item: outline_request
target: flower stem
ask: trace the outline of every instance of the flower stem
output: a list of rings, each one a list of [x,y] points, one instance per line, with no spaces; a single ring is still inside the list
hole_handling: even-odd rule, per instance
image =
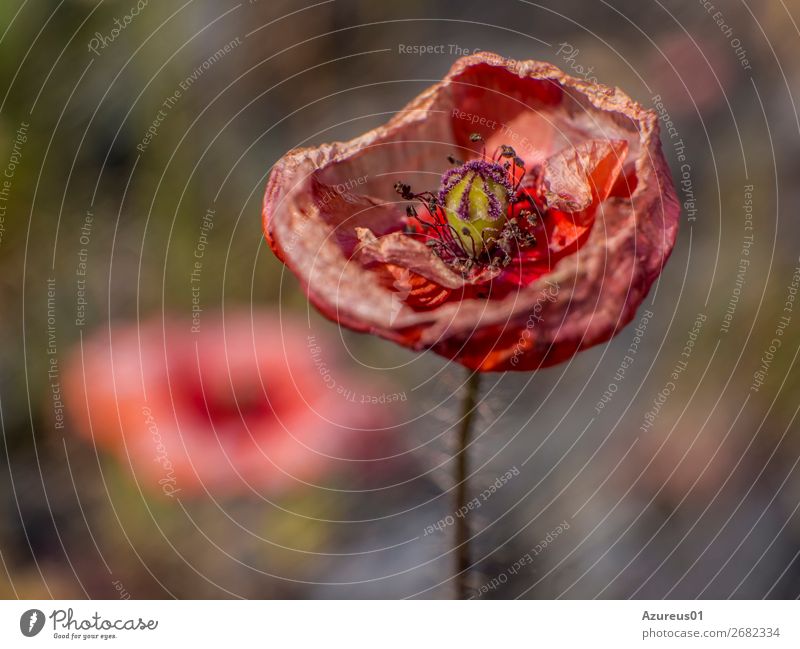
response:
[[[456,559],[456,569],[455,576],[456,594],[458,599],[469,599],[469,577],[470,559],[469,542],[470,538],[466,515],[466,508],[468,489],[468,448],[470,441],[472,423],[478,401],[480,382],[480,372],[470,372],[466,385],[466,391],[462,403],[461,424],[459,430],[456,453],[455,518],[455,531],[454,552]]]

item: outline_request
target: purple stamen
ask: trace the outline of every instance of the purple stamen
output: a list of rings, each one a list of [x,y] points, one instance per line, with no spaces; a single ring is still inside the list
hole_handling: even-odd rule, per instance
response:
[[[494,192],[488,191],[487,181],[491,181],[500,185],[505,189],[509,197],[514,195],[514,188],[509,180],[506,170],[499,164],[484,160],[474,160],[449,170],[444,174],[438,195],[438,199],[441,206],[446,203],[447,196],[454,186],[460,182],[470,173],[474,173],[475,175],[461,197],[460,203],[457,212],[459,219],[469,222],[469,195],[476,177],[480,177],[484,185],[484,190],[489,199],[489,217],[494,220],[501,217],[501,204]]]

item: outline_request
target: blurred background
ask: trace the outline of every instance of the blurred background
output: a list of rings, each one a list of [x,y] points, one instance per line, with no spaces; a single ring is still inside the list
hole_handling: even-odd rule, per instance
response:
[[[794,299],[799,270],[800,121],[796,109],[800,61],[800,2],[659,0],[427,1],[176,0],[6,0],[0,4],[0,423],[0,596],[7,598],[383,598],[452,596],[452,444],[465,372],[442,359],[339,329],[310,310],[298,283],[271,254],[261,235],[260,202],[270,167],[287,149],[355,136],[378,125],[445,73],[459,55],[486,49],[514,58],[546,60],[573,74],[617,86],[673,123],[661,135],[684,208],[676,251],[635,321],[611,342],[538,374],[490,374],[484,378],[472,460],[472,494],[495,490],[468,518],[475,537],[473,587],[480,598],[797,598],[800,594],[800,425],[798,421],[800,314]],[[218,346],[265,351],[295,349],[265,362],[270,405],[253,400],[244,414],[212,380],[228,371]],[[218,436],[253,432],[274,463],[219,451]],[[244,361],[236,370],[237,389],[258,391],[258,373]],[[125,375],[110,393],[89,404],[83,385],[108,385],[115,372]],[[169,381],[158,361],[166,346],[187,381]],[[408,54],[415,45],[437,45],[435,54]],[[269,322],[257,331],[239,324],[242,318]],[[121,366],[108,369],[109,341]],[[292,449],[281,446],[286,434],[299,437]],[[137,401],[139,388],[148,390],[148,407]],[[203,420],[198,402],[215,410]],[[688,364],[668,386],[680,360]],[[171,420],[195,422],[176,431]],[[150,367],[142,387],[139,364]],[[696,337],[689,359],[680,353]]]

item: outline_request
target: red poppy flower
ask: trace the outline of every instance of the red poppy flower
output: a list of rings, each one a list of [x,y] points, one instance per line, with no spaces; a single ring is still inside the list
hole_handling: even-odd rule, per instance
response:
[[[113,328],[86,341],[70,362],[64,377],[66,405],[78,431],[127,461],[140,481],[169,495],[203,490],[231,491],[252,488],[280,491],[300,481],[312,481],[336,463],[333,458],[362,459],[368,429],[383,421],[381,408],[354,404],[347,394],[359,392],[359,386],[339,371],[322,336],[307,337],[307,324],[265,315],[240,314],[216,321],[205,319],[198,333],[189,334],[189,323],[152,321],[136,326]],[[331,374],[351,392],[343,394],[324,382]],[[324,360],[323,373],[316,358]]]
[[[514,62],[488,52],[459,59],[444,79],[421,94],[387,124],[350,141],[291,151],[274,166],[264,199],[264,231],[272,250],[300,279],[311,301],[328,317],[352,329],[371,332],[417,350],[429,349],[477,370],[528,370],[560,362],[585,348],[608,340],[630,321],[671,252],[677,232],[679,208],[671,178],[661,151],[657,116],[617,90],[568,76],[549,64],[534,61]]]

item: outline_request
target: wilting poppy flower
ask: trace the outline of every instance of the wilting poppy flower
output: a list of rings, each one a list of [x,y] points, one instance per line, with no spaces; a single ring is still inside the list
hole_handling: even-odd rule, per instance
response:
[[[201,490],[232,491],[250,488],[280,491],[301,481],[314,481],[338,460],[365,459],[363,450],[371,448],[369,428],[383,422],[382,407],[356,404],[348,396],[359,391],[359,385],[339,369],[324,336],[307,337],[308,325],[282,316],[240,314],[216,320],[208,316],[197,333],[190,333],[189,322],[153,320],[98,333],[75,352],[65,373],[65,401],[77,430],[128,462],[139,480],[170,495]],[[339,385],[346,385],[349,393],[330,388],[331,374]]]
[[[670,175],[661,151],[657,116],[617,90],[568,76],[551,65],[534,61],[515,62],[487,52],[459,59],[443,80],[425,91],[385,125],[348,142],[291,151],[274,166],[264,199],[264,231],[272,250],[300,278],[311,301],[329,318],[355,330],[371,332],[417,350],[431,349],[470,368],[482,370],[528,370],[560,362],[582,349],[608,340],[630,320],[666,261],[676,239],[679,211]]]

